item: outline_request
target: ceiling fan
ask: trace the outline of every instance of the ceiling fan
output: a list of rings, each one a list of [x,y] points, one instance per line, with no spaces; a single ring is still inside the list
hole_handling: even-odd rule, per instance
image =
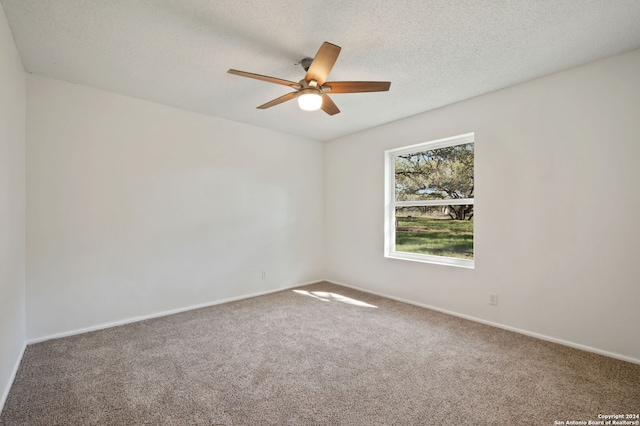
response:
[[[290,100],[297,97],[300,108],[304,110],[314,110],[321,109],[329,115],[334,115],[341,112],[327,94],[389,91],[391,82],[363,81],[350,81],[328,82],[326,80],[336,61],[341,50],[339,46],[324,41],[314,58],[304,58],[300,63],[306,72],[305,78],[297,82],[241,71],[229,68],[228,73],[291,87],[294,91],[257,107],[257,109],[266,109]]]

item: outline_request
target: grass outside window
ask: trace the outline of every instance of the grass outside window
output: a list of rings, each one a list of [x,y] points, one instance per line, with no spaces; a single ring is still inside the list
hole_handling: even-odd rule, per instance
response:
[[[398,209],[396,213],[397,224],[395,245],[396,251],[473,260],[473,220],[459,221],[437,215],[422,215],[408,214]]]

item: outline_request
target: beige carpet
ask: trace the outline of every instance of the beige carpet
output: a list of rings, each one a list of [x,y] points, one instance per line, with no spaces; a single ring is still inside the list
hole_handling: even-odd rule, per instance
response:
[[[599,414],[639,413],[640,409],[640,366],[565,347],[327,283],[321,283],[292,290],[28,346],[0,419],[2,425],[132,425],[136,424],[281,425],[554,425],[554,421],[597,420]]]

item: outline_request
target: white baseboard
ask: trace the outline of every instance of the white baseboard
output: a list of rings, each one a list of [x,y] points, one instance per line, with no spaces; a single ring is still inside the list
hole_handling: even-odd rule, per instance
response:
[[[255,297],[278,292],[294,288],[317,283],[323,280],[316,281],[302,283],[245,295],[218,300],[208,302],[150,314],[96,325],[84,328],[72,330],[31,339],[27,340],[27,344],[31,344],[43,342],[49,340],[100,330],[127,324],[165,316],[226,303]]]
[[[0,414],[3,409],[14,381],[19,368],[27,346],[26,341],[23,345],[19,355],[15,363],[14,367],[4,390],[0,398]]]
[[[440,312],[472,321],[499,328],[558,344],[624,361],[630,362],[636,364],[640,364],[640,359],[638,359],[588,346],[561,339],[513,327],[506,325],[485,320],[475,317],[424,304],[409,300],[396,297],[381,293],[358,287],[338,282],[333,280],[325,279],[324,281],[337,285],[342,286],[397,301]]]

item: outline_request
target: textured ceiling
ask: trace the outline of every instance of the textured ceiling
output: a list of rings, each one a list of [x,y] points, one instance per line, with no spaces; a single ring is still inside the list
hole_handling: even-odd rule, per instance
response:
[[[328,140],[435,108],[607,56],[640,48],[640,0],[410,0],[391,2],[384,0],[274,0],[266,1],[218,0],[1,0],[26,71],[193,111],[318,140]],[[324,40],[342,46],[342,52],[328,80],[383,80],[392,82],[389,93],[337,94],[332,97],[342,112],[331,117],[321,111],[309,112],[300,111],[295,100],[263,111],[254,107],[289,92],[289,88],[225,73],[231,68],[297,81],[305,75],[298,62],[306,56],[313,56]]]

